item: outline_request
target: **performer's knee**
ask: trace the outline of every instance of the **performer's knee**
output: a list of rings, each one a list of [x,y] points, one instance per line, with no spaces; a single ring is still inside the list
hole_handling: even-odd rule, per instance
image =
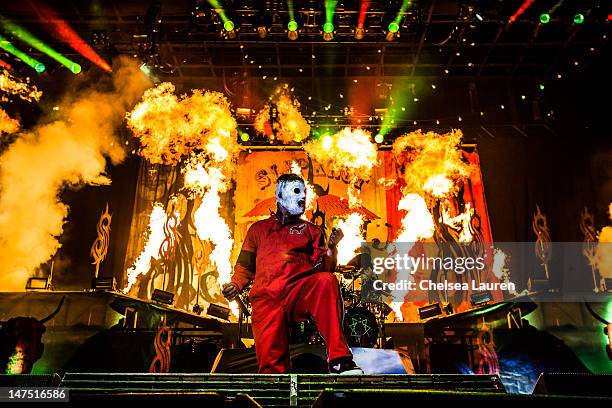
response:
[[[317,276],[317,284],[323,287],[328,288],[335,290],[337,290],[338,286],[338,281],[334,274],[325,272],[315,274],[316,278]]]

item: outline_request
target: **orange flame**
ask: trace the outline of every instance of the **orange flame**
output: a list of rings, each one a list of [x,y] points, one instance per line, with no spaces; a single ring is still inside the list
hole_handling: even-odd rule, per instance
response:
[[[42,91],[39,91],[34,85],[30,85],[27,81],[24,82],[14,77],[8,71],[4,70],[0,73],[0,91],[5,94],[14,95],[24,100],[31,102],[38,102],[42,95]],[[5,102],[9,99],[3,94],[1,101]]]
[[[214,160],[221,161],[240,150],[236,138],[237,123],[231,114],[229,102],[223,94],[211,91],[193,90],[191,95],[176,96],[174,84],[166,82],[146,91],[141,101],[127,116],[127,122],[134,135],[141,140],[140,154],[152,163],[176,165],[181,159],[188,157],[191,152],[202,149],[214,155]]]
[[[127,284],[123,291],[124,293],[128,293],[137,280],[138,276],[143,275],[148,273],[151,267],[151,263],[153,259],[159,259],[160,248],[165,238],[164,227],[168,218],[161,203],[155,203],[150,214],[148,228],[147,236],[143,250],[134,262],[134,263],[127,271]],[[177,212],[177,219],[180,219],[180,217]]]
[[[288,85],[285,84],[278,87],[270,97],[271,102],[275,105],[278,113],[278,120],[274,123],[272,128],[276,134],[276,138],[285,143],[300,142],[308,137],[310,133],[310,126],[306,120],[301,114],[299,109],[300,105],[299,101],[291,95]],[[266,127],[270,119],[270,104],[266,104],[257,115],[254,122],[255,130],[261,134],[269,136]]]
[[[434,132],[423,133],[419,130],[402,136],[393,143],[393,154],[400,160],[406,160],[406,170],[402,173],[407,192],[422,194],[428,194],[438,198],[449,196],[457,191],[458,187],[457,182],[468,177],[471,170],[470,165],[464,162],[459,148],[463,132],[457,130],[444,134],[438,134]]]
[[[19,121],[10,117],[4,110],[0,108],[0,136],[4,133],[8,133],[9,134],[14,133],[18,131],[20,127]]]
[[[605,226],[598,235],[599,244],[598,244],[595,256],[595,262],[599,270],[602,279],[612,279],[612,226]],[[609,204],[609,212],[610,218],[612,221],[612,203]]]

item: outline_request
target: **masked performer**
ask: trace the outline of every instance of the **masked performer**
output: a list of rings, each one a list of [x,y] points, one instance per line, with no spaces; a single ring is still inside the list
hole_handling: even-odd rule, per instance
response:
[[[289,347],[289,333],[292,322],[300,322],[311,316],[325,342],[330,373],[345,374],[364,374],[354,362],[342,331],[342,300],[337,279],[331,271],[335,270],[337,246],[343,235],[340,229],[332,231],[326,247],[324,234],[317,226],[300,218],[305,211],[306,189],[302,178],[294,174],[284,174],[279,177],[276,186],[277,212],[267,219],[254,223],[248,230],[234,270],[232,281],[223,287],[223,294],[229,300],[234,299],[249,282],[253,281],[250,296],[252,307],[252,325],[260,373],[284,373],[290,370]]]

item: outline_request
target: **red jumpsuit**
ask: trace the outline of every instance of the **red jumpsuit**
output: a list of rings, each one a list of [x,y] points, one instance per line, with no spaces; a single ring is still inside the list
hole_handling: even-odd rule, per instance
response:
[[[282,225],[275,214],[269,218],[255,223],[248,230],[239,257],[235,266],[232,280],[241,290],[250,280],[254,279],[249,298],[252,304],[252,325],[260,373],[284,373],[290,370],[289,349],[289,334],[291,323],[301,321],[311,316],[325,342],[329,361],[342,357],[353,357],[342,332],[342,320],[343,306],[337,278],[329,271],[330,260],[325,245],[325,238],[320,229],[310,222],[300,220],[296,222]]]

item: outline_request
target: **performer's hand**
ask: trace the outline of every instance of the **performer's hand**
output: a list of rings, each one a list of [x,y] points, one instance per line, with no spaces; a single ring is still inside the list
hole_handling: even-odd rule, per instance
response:
[[[336,248],[337,245],[341,240],[344,236],[342,230],[338,228],[333,228],[328,241],[328,247],[331,249]]]
[[[223,295],[228,301],[232,301],[240,292],[238,285],[232,282],[223,285],[222,289],[222,293]]]

